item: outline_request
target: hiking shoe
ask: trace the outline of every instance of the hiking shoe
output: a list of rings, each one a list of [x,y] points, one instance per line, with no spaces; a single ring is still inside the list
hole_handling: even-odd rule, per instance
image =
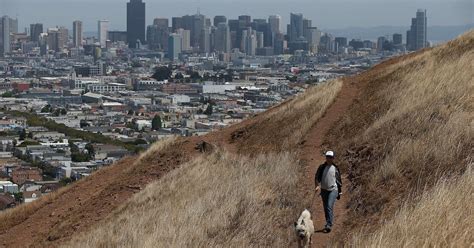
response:
[[[327,226],[325,226],[323,230],[325,233],[330,233],[331,231],[331,227]]]

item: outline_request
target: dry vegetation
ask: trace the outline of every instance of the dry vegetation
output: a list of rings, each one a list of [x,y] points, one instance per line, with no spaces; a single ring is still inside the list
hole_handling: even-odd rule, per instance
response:
[[[450,178],[462,174],[473,160],[474,134],[474,102],[472,98],[474,94],[474,67],[474,30],[457,39],[441,46],[423,52],[390,67],[390,73],[375,77],[368,82],[368,86],[361,97],[365,101],[359,101],[349,110],[349,114],[340,122],[332,136],[342,137],[336,145],[338,150],[344,153],[343,162],[348,169],[350,178],[353,183],[349,217],[346,223],[348,233],[365,226],[369,232],[373,231],[387,220],[392,218],[396,212],[406,204],[406,206],[395,222],[400,223],[419,195],[435,186],[441,178]],[[403,245],[419,247],[410,243],[415,239],[427,240],[420,236],[422,232],[413,232],[411,225],[435,230],[434,221],[423,223],[430,217],[405,225],[399,225],[398,237],[392,236],[394,243],[399,238]],[[417,214],[437,218],[446,219],[445,224],[454,223],[453,215],[443,215],[443,212],[421,211],[430,209],[426,196],[417,208]],[[467,218],[473,214],[464,205],[452,204],[449,209]],[[373,239],[384,237],[393,227],[386,226]],[[440,238],[449,236],[448,226],[438,228]],[[467,235],[460,234],[458,243],[472,242]],[[445,186],[439,186],[431,196],[436,196],[443,191]],[[469,196],[452,192],[454,197],[465,197]],[[439,244],[440,239],[434,239],[432,244]],[[473,177],[471,172],[464,177]],[[440,200],[447,199],[452,196],[446,196]],[[472,185],[472,179],[467,179]]]
[[[268,151],[276,152],[294,150],[296,146],[303,138],[318,119],[324,114],[326,110],[333,102],[335,98],[342,88],[342,80],[334,80],[310,88],[304,93],[292,100],[264,113],[256,119],[256,122],[251,125],[246,125],[233,133],[234,140],[244,141],[239,146],[239,151],[245,154],[255,154],[264,153]]]
[[[388,222],[381,228],[374,233],[367,235],[362,232],[356,235],[351,242],[351,246],[356,247],[469,247],[473,245],[474,239],[474,198],[474,175],[471,166],[462,177],[454,179],[442,180],[436,184],[432,191],[424,192],[420,200],[413,206],[406,205],[396,214],[394,219]]]
[[[199,157],[175,170],[137,194],[111,215],[103,225],[85,235],[70,242],[69,247],[263,247],[275,247],[290,243],[287,231],[278,232],[274,230],[288,230],[298,213],[303,208],[297,198],[299,171],[300,165],[291,154],[286,153],[263,155],[251,158],[234,155],[221,151],[217,151],[207,156]]]

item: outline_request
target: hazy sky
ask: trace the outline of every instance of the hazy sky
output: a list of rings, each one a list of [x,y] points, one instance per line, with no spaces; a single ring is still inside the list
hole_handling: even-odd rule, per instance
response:
[[[459,25],[473,23],[474,0],[404,0],[400,1],[392,0],[238,0],[144,0],[146,4],[146,10],[147,26],[156,17],[169,17],[196,13],[199,7],[201,13],[212,18],[215,15],[225,15],[229,18],[236,18],[241,14],[247,14],[255,18],[266,18],[271,14],[277,14],[282,16],[282,31],[286,31],[286,24],[289,19],[289,12],[303,13],[305,17],[313,20],[313,25],[323,29],[330,28],[341,28],[355,26],[362,27],[386,25],[397,26],[409,26],[411,18],[418,8],[427,9],[428,25]],[[43,23],[45,27],[64,26],[71,29],[73,20],[83,20],[85,31],[97,31],[97,20],[106,19],[110,21],[110,30],[125,30],[126,24],[126,0],[0,0],[0,14],[18,17],[20,30],[32,23]]]

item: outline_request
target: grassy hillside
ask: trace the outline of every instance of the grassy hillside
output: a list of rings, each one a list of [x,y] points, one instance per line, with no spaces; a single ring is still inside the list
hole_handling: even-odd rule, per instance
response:
[[[430,190],[425,191],[421,197],[417,198],[415,206],[404,205],[394,218],[386,223],[379,229],[368,235],[363,232],[356,234],[350,242],[352,246],[359,247],[471,247],[474,240],[474,207],[474,175],[471,166],[461,177],[459,177],[441,180]]]
[[[305,134],[322,115],[337,95],[343,83],[337,80],[314,87],[296,98],[253,119],[224,132],[215,134],[220,140],[230,138],[231,144],[210,154],[200,156],[182,166],[137,194],[110,215],[101,225],[69,242],[65,247],[243,247],[290,246],[294,241],[290,227],[301,210],[308,206],[309,199],[302,199],[300,178],[304,176],[304,169],[294,152],[279,152],[292,146],[294,150]],[[152,148],[141,156],[137,163],[150,164],[162,146]],[[236,154],[225,150],[237,150]],[[214,138],[206,138],[212,142]]]
[[[113,213],[105,223],[84,236],[72,241],[67,247],[252,247],[288,244],[287,233],[275,232],[275,225],[289,226],[292,222],[295,212],[302,208],[297,200],[298,163],[293,155],[285,153],[264,155],[252,158],[230,154],[221,150],[207,156],[200,157],[172,172],[160,180],[150,185]]]
[[[403,208],[403,212],[394,221],[398,224],[409,213],[408,209],[415,205],[415,209],[428,209],[426,201],[417,205],[418,197],[435,186],[442,177],[449,182],[464,172],[473,161],[474,133],[474,67],[474,30],[444,45],[415,54],[399,63],[388,66],[385,72],[367,79],[365,88],[360,97],[337,126],[328,139],[342,154],[342,163],[349,173],[352,192],[349,207],[350,213],[345,223],[347,235],[364,227],[366,233],[370,233],[394,217],[396,212]],[[447,235],[452,216],[446,217],[441,211],[427,212],[423,214],[436,219],[449,218],[444,222],[445,226],[438,235],[446,238],[445,243],[458,242],[467,242],[466,235]],[[416,238],[429,243],[432,236],[418,236],[409,233],[413,226],[419,226],[424,219],[417,220],[407,217],[403,232],[408,237]],[[467,218],[470,210],[461,205],[453,204],[450,210]],[[389,241],[410,246],[402,236]],[[457,197],[464,198],[469,196],[456,193]],[[392,230],[386,225],[383,230]],[[440,188],[433,191],[439,192],[444,190]],[[424,226],[430,227],[430,222]]]

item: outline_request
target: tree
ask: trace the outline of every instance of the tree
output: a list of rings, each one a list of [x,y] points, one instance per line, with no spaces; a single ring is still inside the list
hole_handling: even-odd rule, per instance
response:
[[[9,91],[8,91],[4,93],[0,96],[3,97],[8,98],[13,97],[13,93]]]
[[[27,135],[25,128],[24,130],[23,128],[20,132],[19,136],[19,140],[25,140],[25,139]]]
[[[151,78],[153,78],[159,81],[167,80],[171,78],[172,72],[170,68],[166,66],[161,66],[156,68],[155,67],[155,71]]]
[[[67,114],[67,110],[63,108],[61,110],[61,115],[66,115]]]
[[[87,145],[86,143],[85,149],[87,149],[89,157],[91,157],[92,158],[95,154],[95,150],[93,145],[91,144],[93,143],[88,143]]]
[[[208,105],[205,111],[204,110],[204,114],[208,115],[212,115],[213,111],[213,107],[212,104],[208,104]]]
[[[159,115],[155,115],[152,121],[152,129],[155,130],[159,130],[162,126],[162,121],[160,116]]]
[[[200,80],[201,78],[200,74],[198,72],[194,71],[191,71],[193,72],[189,72],[191,73],[189,74],[192,81]]]
[[[51,107],[52,106],[48,104],[41,109],[41,113],[48,113],[52,111]]]
[[[183,74],[180,72],[179,72],[175,75],[175,79],[178,80],[180,80],[184,78]]]

